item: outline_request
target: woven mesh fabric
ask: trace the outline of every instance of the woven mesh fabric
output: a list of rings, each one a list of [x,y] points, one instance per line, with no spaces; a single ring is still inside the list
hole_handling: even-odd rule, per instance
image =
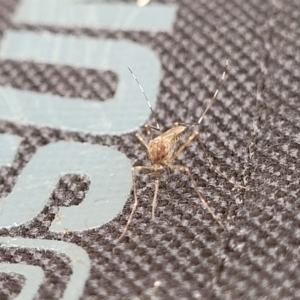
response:
[[[68,206],[80,203],[89,187],[88,179],[70,174],[62,177],[44,209],[32,222],[8,230],[0,229],[0,235],[66,241],[82,247],[89,255],[92,265],[82,299],[300,299],[299,247],[300,243],[299,194],[299,136],[300,5],[300,1],[228,0],[174,0],[178,7],[173,33],[157,33],[63,28],[12,24],[11,15],[18,4],[18,0],[0,0],[0,30],[2,35],[7,29],[45,31],[95,37],[131,40],[150,47],[160,58],[163,72],[155,114],[163,129],[170,128],[175,121],[193,122],[199,118],[208,100],[213,94],[224,69],[225,61],[229,57],[228,74],[216,101],[200,126],[200,138],[194,142],[179,156],[177,163],[189,167],[207,202],[229,230],[224,232],[201,204],[192,184],[187,176],[178,172],[167,171],[162,174],[155,220],[151,220],[151,202],[154,192],[154,175],[141,173],[137,178],[139,206],[126,236],[118,241],[132,208],[133,194],[129,198],[123,211],[114,220],[102,227],[81,233],[54,234],[48,229],[60,205]],[[109,71],[103,73],[66,66],[58,66],[2,60],[0,64],[0,84],[21,89],[52,93],[63,96],[81,97],[90,101],[105,100],[114,94],[118,81],[117,76]],[[134,165],[148,164],[147,155],[133,133],[120,136],[103,136],[64,131],[59,129],[41,128],[0,120],[0,132],[13,134],[23,138],[12,166],[0,168],[0,196],[6,196],[13,188],[18,176],[40,146],[61,140],[112,146],[127,155]],[[1,262],[24,263],[41,266],[46,277],[38,292],[38,299],[60,299],[71,274],[67,258],[50,251],[0,249]],[[1,285],[0,299],[9,299],[18,294],[25,280],[17,275],[0,276]],[[211,167],[208,161],[230,179],[248,186],[248,190],[236,188]]]

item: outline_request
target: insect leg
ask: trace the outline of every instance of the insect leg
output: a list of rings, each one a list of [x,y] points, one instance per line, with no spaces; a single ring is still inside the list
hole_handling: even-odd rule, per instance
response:
[[[213,217],[224,230],[227,231],[227,229],[226,228],[214,213],[211,209],[208,204],[204,198],[200,193],[198,190],[197,184],[192,175],[189,169],[189,168],[179,165],[170,165],[169,167],[172,169],[179,170],[183,172],[187,173],[187,174],[192,182],[199,198],[206,209],[210,212]]]
[[[148,135],[151,141],[153,138],[151,129],[152,127],[147,124],[143,127],[145,127],[147,135]]]
[[[123,237],[127,230],[130,224],[133,217],[133,216],[138,204],[137,193],[135,175],[135,171],[144,170],[153,170],[153,167],[149,166],[134,166],[136,167],[132,167],[132,177],[133,185],[134,199],[134,203],[130,216],[124,229],[123,232],[119,238],[119,240]]]
[[[176,151],[172,158],[173,159],[177,157],[189,144],[193,141],[195,137],[199,135],[200,134],[196,131],[192,133],[189,137],[184,144],[182,144],[180,148]]]
[[[152,221],[155,217],[155,211],[157,204],[157,198],[159,186],[159,178],[158,175],[155,181],[155,191],[152,203]]]
[[[148,146],[146,142],[144,140],[142,136],[138,133],[136,135],[137,138],[144,147],[148,150]]]

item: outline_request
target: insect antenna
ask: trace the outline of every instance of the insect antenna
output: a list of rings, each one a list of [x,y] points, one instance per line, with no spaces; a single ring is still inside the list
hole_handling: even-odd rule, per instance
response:
[[[152,126],[149,125],[149,127],[155,130],[156,130],[160,131],[160,127],[154,113],[153,109],[147,96],[143,88],[134,74],[132,70],[128,67],[128,69],[133,77],[137,83],[144,96],[151,111],[153,117],[153,121],[156,123],[156,127]]]
[[[202,121],[204,117],[213,104],[217,97],[219,91],[224,81],[225,77],[225,76],[227,73],[229,59],[228,58],[226,59],[225,68],[223,72],[222,76],[220,80],[217,88],[214,94],[206,108],[197,122],[198,123],[181,123],[179,124],[186,125],[197,125],[201,124]]]
[[[205,115],[209,109],[210,109],[214,102],[222,85],[225,78],[225,76],[227,72],[228,64],[229,60],[227,57],[225,65],[225,69],[224,70],[220,82],[219,80],[219,84],[213,96],[210,101],[205,110],[199,119],[197,123],[198,124],[200,124],[202,121]]]

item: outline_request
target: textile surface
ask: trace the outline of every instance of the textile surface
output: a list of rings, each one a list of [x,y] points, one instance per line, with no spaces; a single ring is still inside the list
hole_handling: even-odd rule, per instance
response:
[[[81,299],[300,299],[300,275],[299,256],[300,234],[299,146],[300,30],[300,1],[185,0],[159,1],[178,5],[176,19],[171,33],[81,28],[62,28],[58,26],[15,24],[12,20],[12,15],[19,4],[18,0],[0,0],[0,28],[2,36],[7,30],[58,33],[96,38],[133,41],[151,48],[159,58],[162,68],[157,104],[153,107],[155,116],[163,131],[172,127],[175,122],[197,122],[216,89],[223,73],[227,56],[229,60],[228,71],[217,99],[198,128],[191,127],[181,140],[185,141],[194,129],[200,132],[199,138],[195,139],[176,160],[176,164],[189,167],[200,192],[228,231],[223,230],[203,206],[189,177],[178,171],[167,170],[161,173],[156,218],[151,221],[151,203],[154,193],[154,175],[150,172],[139,172],[136,177],[139,205],[125,236],[118,240],[130,215],[134,200],[132,190],[123,209],[111,222],[99,227],[80,232],[53,233],[48,229],[60,206],[71,206],[83,202],[91,182],[87,177],[71,174],[62,176],[43,210],[31,221],[19,226],[0,229],[0,237],[18,237],[62,241],[74,244],[84,249],[92,261]],[[18,89],[71,97],[79,97],[91,102],[104,101],[115,94],[119,78],[110,70],[100,71],[32,62],[0,59],[0,84]],[[147,153],[133,132],[120,135],[100,135],[12,122],[0,117],[0,133],[8,133],[22,138],[12,165],[0,168],[0,196],[4,198],[11,193],[22,171],[40,148],[58,141],[71,141],[112,147],[125,154],[134,165],[150,165]],[[53,251],[0,247],[0,262],[40,266],[44,270],[45,277],[34,299],[61,299],[72,272],[68,258]],[[11,299],[22,290],[24,279],[20,274],[1,273],[0,299]],[[234,185],[224,177],[243,185],[246,189]],[[143,126],[137,131],[148,139]],[[153,125],[151,116],[147,122]]]

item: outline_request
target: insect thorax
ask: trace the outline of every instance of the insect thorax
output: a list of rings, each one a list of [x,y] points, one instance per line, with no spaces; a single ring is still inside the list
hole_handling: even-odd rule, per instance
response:
[[[168,158],[170,154],[168,150],[167,146],[164,142],[163,139],[157,138],[155,139],[150,141],[149,144],[149,157],[153,164],[161,164],[163,165],[165,160],[168,159]]]

